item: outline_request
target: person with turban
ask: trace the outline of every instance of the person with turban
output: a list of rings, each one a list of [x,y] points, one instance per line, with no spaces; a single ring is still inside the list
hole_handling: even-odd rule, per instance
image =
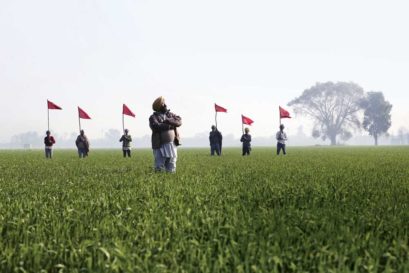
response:
[[[182,119],[168,109],[164,98],[161,96],[154,101],[152,106],[154,113],[150,116],[149,121],[150,127],[152,131],[152,136],[151,140],[154,157],[154,165],[155,171],[164,171],[173,173],[176,172],[177,151],[177,147],[180,143],[179,136],[177,130],[182,124]]]
[[[243,156],[248,155],[250,155],[251,147],[251,135],[249,133],[249,128],[245,128],[245,134],[243,134],[240,140],[242,143],[242,154]]]

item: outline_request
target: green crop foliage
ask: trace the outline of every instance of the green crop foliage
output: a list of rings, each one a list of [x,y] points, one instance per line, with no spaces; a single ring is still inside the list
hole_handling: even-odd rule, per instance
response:
[[[223,157],[210,157],[207,149],[180,149],[176,174],[153,173],[152,168],[152,150],[134,150],[132,159],[123,159],[120,150],[94,150],[87,159],[78,159],[75,151],[55,150],[53,160],[45,160],[42,151],[0,151],[0,272],[409,272],[409,147],[346,148],[290,148],[287,156],[274,156],[272,148],[254,148],[250,157],[242,157],[239,149],[224,149]]]

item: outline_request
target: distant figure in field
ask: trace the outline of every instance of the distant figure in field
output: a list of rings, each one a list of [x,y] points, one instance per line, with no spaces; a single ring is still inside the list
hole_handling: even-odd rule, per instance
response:
[[[249,128],[245,128],[245,134],[243,134],[240,140],[243,144],[242,145],[242,154],[243,156],[248,155],[250,155],[251,147],[251,135],[249,133]]]
[[[81,130],[75,142],[78,150],[79,157],[82,158],[87,157],[89,152],[89,142],[84,132],[84,130]]]
[[[52,136],[51,135],[49,130],[47,130],[46,133],[46,137],[44,138],[45,150],[45,154],[46,158],[52,158],[52,148],[55,143],[56,143],[54,137]]]
[[[165,99],[161,96],[154,101],[152,106],[154,113],[150,116],[149,121],[150,127],[152,131],[152,136],[151,140],[154,157],[154,165],[155,171],[164,171],[172,173],[176,173],[177,147],[181,144],[177,130],[182,124],[182,119],[178,116],[170,111],[165,103]]]
[[[287,140],[287,136],[285,132],[284,133],[284,128],[285,128],[283,124],[281,124],[279,128],[281,129],[276,133],[277,145],[277,155],[279,155],[281,150],[282,150],[284,155],[286,155],[286,144],[285,144]]]
[[[218,156],[222,155],[221,154],[222,148],[222,140],[223,138],[221,133],[214,124],[213,126],[212,124],[211,129],[212,131],[210,132],[209,137],[211,152],[211,156],[214,156],[215,151]]]
[[[131,135],[128,134],[129,130],[127,129],[124,130],[124,136],[123,134],[119,141],[120,142],[122,142],[122,145],[123,157],[127,157],[125,156],[131,157],[131,145],[132,139]]]

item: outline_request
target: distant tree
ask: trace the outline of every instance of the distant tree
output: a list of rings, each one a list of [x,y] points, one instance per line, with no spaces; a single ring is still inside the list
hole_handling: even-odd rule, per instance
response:
[[[320,137],[324,140],[329,139],[332,145],[336,145],[338,135],[344,140],[348,140],[352,136],[351,129],[360,127],[360,123],[357,114],[361,108],[359,104],[364,95],[363,89],[358,85],[354,83],[340,82],[335,83],[331,82],[325,83],[318,83],[310,88],[305,90],[301,95],[288,103],[289,106],[293,106],[296,113],[304,114],[311,118],[314,122],[313,137],[317,138]]]
[[[403,145],[407,143],[406,142],[405,138],[408,138],[404,136],[407,136],[409,134],[407,128],[403,127],[400,127],[398,131],[398,143],[399,145]]]
[[[32,145],[36,147],[42,146],[43,144],[43,139],[38,133],[33,131],[28,131],[30,132],[27,132],[19,134],[12,136],[11,140],[11,144],[14,146],[18,146],[22,147],[24,145]]]
[[[105,146],[113,147],[116,145],[118,145],[120,137],[121,137],[121,131],[120,131],[116,129],[109,129],[105,134],[105,136],[103,140],[102,141],[102,145]]]
[[[365,130],[369,132],[369,133],[374,139],[376,147],[378,144],[378,137],[382,135],[382,134],[386,134],[391,125],[391,113],[392,105],[387,101],[386,101],[382,92],[368,92],[365,97],[361,102],[361,106],[364,110],[364,119],[362,125]]]

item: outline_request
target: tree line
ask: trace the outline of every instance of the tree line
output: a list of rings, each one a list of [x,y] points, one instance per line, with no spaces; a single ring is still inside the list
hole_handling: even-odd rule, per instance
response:
[[[351,138],[354,130],[365,129],[372,138],[377,146],[379,137],[387,133],[391,125],[391,114],[392,104],[385,100],[383,93],[374,91],[364,92],[363,88],[356,84],[351,82],[327,82],[323,83],[318,83],[306,90],[298,97],[289,102],[288,105],[293,107],[295,113],[307,116],[313,121],[312,137],[317,138],[321,138],[325,141],[329,138],[331,145],[336,145],[338,138],[345,141]]]

